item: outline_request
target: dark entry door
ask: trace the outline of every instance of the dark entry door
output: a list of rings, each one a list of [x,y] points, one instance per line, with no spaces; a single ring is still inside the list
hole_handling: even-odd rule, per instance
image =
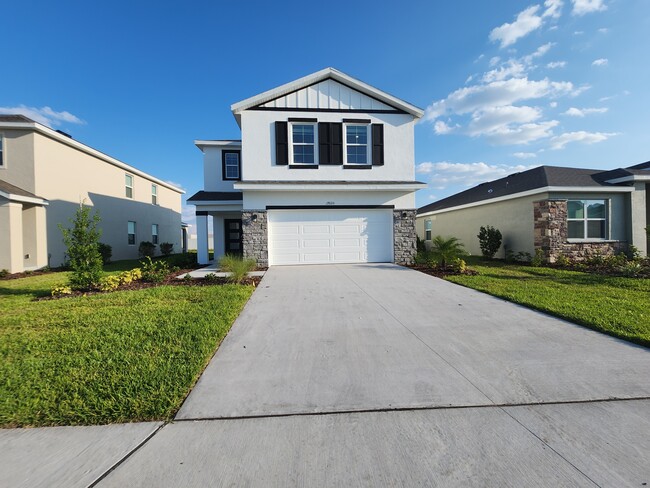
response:
[[[225,252],[228,254],[242,254],[242,219],[224,219],[225,231],[224,230],[225,240]]]

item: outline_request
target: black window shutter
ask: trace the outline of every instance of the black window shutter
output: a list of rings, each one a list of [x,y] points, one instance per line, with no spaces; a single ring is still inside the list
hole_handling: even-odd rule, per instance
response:
[[[319,156],[319,164],[330,164],[330,150],[331,146],[330,131],[330,123],[320,122],[322,123],[318,123],[318,134]]]
[[[384,141],[383,124],[372,124],[372,165],[377,166],[384,165]]]
[[[275,124],[276,153],[276,165],[288,165],[288,126],[287,122],[276,121]]]
[[[330,123],[331,142],[330,159],[331,159],[330,164],[339,165],[343,165],[343,144],[342,123]]]

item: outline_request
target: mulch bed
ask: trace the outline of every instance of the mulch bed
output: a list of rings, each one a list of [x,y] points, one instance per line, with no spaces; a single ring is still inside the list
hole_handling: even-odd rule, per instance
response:
[[[464,273],[450,267],[432,267],[417,265],[410,265],[409,268],[416,270],[429,275],[441,278],[452,275],[476,275],[480,274],[475,270],[467,269]]]

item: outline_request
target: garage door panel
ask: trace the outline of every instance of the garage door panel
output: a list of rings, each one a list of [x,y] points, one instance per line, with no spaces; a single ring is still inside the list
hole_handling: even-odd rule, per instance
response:
[[[269,261],[271,265],[298,264],[353,263],[360,262],[392,262],[392,210],[361,209],[357,210],[345,209],[327,210],[271,210],[268,215],[269,249]]]

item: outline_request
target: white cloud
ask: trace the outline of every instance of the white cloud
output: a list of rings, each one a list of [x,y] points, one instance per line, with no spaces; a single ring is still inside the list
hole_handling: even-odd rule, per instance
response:
[[[602,34],[607,34],[609,32],[609,28],[600,28],[599,27],[598,32]]]
[[[554,101],[552,102],[550,102],[549,105],[551,108],[556,108],[558,105],[558,103]]]
[[[438,120],[434,124],[434,132],[439,135],[449,134],[450,133],[454,131],[458,126],[454,127],[450,126],[443,121]]]
[[[576,97],[588,90],[592,88],[591,87],[590,85],[583,85],[571,91],[570,95],[572,96],[570,97]]]
[[[493,56],[489,61],[489,66],[492,67],[498,64],[501,60],[502,59],[498,56]]]
[[[547,0],[543,3],[546,9],[541,17],[549,17],[557,19],[561,16],[561,11],[563,4],[563,0]]]
[[[554,62],[550,62],[545,66],[550,69],[563,68],[567,65],[567,62],[565,61],[552,61]]]
[[[475,75],[469,75],[465,82],[465,84],[468,84],[473,80],[474,76]]]
[[[513,153],[513,156],[520,159],[531,159],[537,157],[536,153],[528,152],[515,152],[517,153]]]
[[[601,58],[594,60],[592,63],[593,66],[606,66],[608,63],[608,59],[604,58]]]
[[[58,126],[62,123],[85,124],[85,122],[76,116],[66,111],[57,112],[48,106],[40,107],[42,108],[33,107],[29,107],[22,104],[14,107],[0,107],[0,113],[9,114],[21,114],[35,121],[47,126]]]
[[[444,189],[450,186],[457,185],[468,187],[484,182],[500,178],[516,172],[524,171],[530,169],[535,166],[515,165],[490,165],[484,162],[468,163],[453,163],[444,161],[442,162],[434,162],[421,163],[417,166],[425,165],[429,168],[431,186],[437,189]]]
[[[469,135],[474,136],[482,135],[497,134],[507,130],[513,124],[523,124],[535,121],[541,117],[541,111],[536,108],[525,106],[501,106],[499,107],[488,107],[472,114],[472,118],[467,131]]]
[[[503,80],[509,78],[517,78],[525,75],[526,67],[522,64],[515,60],[510,60],[502,66],[484,73],[482,80],[485,84],[490,82]]]
[[[618,135],[617,133],[587,132],[585,131],[578,131],[574,132],[568,132],[552,138],[550,148],[556,150],[564,148],[567,144],[575,142],[586,144],[592,144],[604,141],[611,137]]]
[[[426,197],[430,200],[433,201],[437,199],[436,195],[432,194],[430,194]]]
[[[474,61],[474,63],[476,63],[485,57],[485,54],[480,54]]]
[[[433,163],[429,162],[424,162],[417,165],[416,166],[416,172],[419,173],[430,173],[434,170],[434,166]]]
[[[522,60],[527,64],[531,64],[534,59],[542,56],[548,52],[555,43],[549,42],[539,47],[536,51],[529,55],[523,57]]]
[[[605,107],[601,108],[587,108],[579,109],[574,107],[570,107],[564,114],[565,115],[584,118],[587,115],[595,113],[606,113],[609,109]]]
[[[607,7],[604,2],[604,0],[571,0],[573,4],[572,14],[575,15],[581,16],[589,13],[603,11],[607,9]]]
[[[540,7],[539,5],[534,5],[524,10],[517,15],[516,20],[512,23],[505,23],[499,27],[494,28],[489,35],[489,39],[494,42],[500,42],[500,47],[503,48],[513,44],[520,38],[541,27],[542,23],[542,18],[536,15]]]
[[[579,36],[584,34],[584,31],[574,31],[574,33],[573,34],[577,36]]]
[[[505,145],[526,144],[540,139],[547,138],[553,135],[552,128],[560,123],[555,120],[551,120],[538,123],[530,123],[519,125],[509,125],[491,133],[487,134],[488,139],[495,144]]]

